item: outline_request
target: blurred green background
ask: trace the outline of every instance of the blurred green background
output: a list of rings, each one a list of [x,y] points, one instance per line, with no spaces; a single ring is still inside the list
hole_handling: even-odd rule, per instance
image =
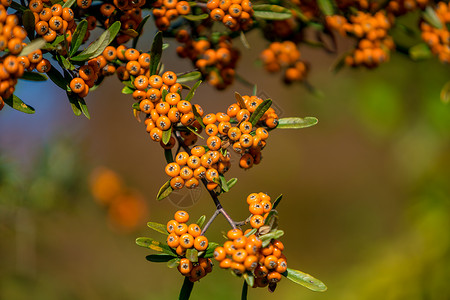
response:
[[[300,48],[302,55],[312,66],[308,81],[323,92],[323,97],[314,96],[302,85],[283,86],[279,76],[266,74],[254,62],[261,42],[257,33],[250,33],[248,38],[251,45],[259,45],[247,50],[236,41],[243,54],[237,73],[259,86],[259,95],[272,98],[280,116],[315,116],[320,120],[317,126],[300,130],[277,130],[272,133],[264,150],[262,163],[245,172],[234,165],[227,177],[239,177],[238,184],[222,198],[223,204],[235,220],[244,219],[248,213],[245,198],[251,192],[265,191],[274,198],[282,193],[284,197],[279,208],[280,226],[285,232],[283,239],[289,266],[306,272],[323,280],[330,289],[324,293],[315,293],[284,279],[273,296],[264,289],[250,289],[249,299],[408,299],[450,299],[450,127],[450,107],[440,102],[439,91],[450,78],[450,69],[436,61],[413,62],[395,52],[390,62],[372,70],[344,70],[334,76],[329,69],[337,57],[312,48]],[[177,271],[144,259],[152,251],[135,245],[134,240],[138,236],[164,237],[146,228],[145,221],[166,222],[180,206],[187,206],[193,222],[202,214],[211,215],[215,208],[205,192],[191,195],[186,192],[160,202],[154,200],[158,189],[165,182],[163,154],[159,146],[151,141],[142,124],[137,123],[131,112],[132,97],[120,93],[121,85],[116,78],[111,78],[87,97],[92,120],[73,116],[64,94],[49,83],[19,83],[16,94],[37,109],[36,115],[25,115],[7,108],[0,114],[0,299],[118,299],[176,299],[183,279]],[[89,186],[99,167],[109,168],[131,198],[140,200],[134,204],[135,211],[120,207],[113,211],[94,199]],[[217,268],[195,285],[191,299],[239,299],[242,281]],[[234,100],[234,91],[249,95],[252,89],[238,82],[224,92],[217,92],[206,85],[200,87],[194,99],[208,112],[224,111]],[[167,69],[182,72],[191,68],[190,64],[175,58],[175,47],[168,47],[163,57]],[[211,241],[222,242],[221,232],[229,228],[220,216],[207,233]],[[136,216],[137,223],[126,227],[116,219]],[[187,197],[176,206],[180,197]],[[348,45],[341,41],[341,49]]]

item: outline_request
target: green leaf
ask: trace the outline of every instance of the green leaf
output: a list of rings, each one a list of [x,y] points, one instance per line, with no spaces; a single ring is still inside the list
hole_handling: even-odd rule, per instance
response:
[[[177,258],[177,254],[167,245],[157,241],[151,238],[145,237],[140,237],[136,239],[136,244],[142,247],[151,249],[158,252],[162,252],[166,254],[170,255]]]
[[[240,39],[242,43],[246,49],[250,49],[251,48],[249,43],[245,35],[244,31],[241,31],[240,34]]]
[[[440,94],[441,101],[446,104],[450,102],[450,81],[448,81],[443,87]]]
[[[154,222],[148,222],[147,225],[150,228],[156,231],[165,235],[168,235],[168,233],[165,225],[160,223]]]
[[[254,228],[251,230],[246,234],[245,235],[246,237],[250,237],[248,236],[255,234],[257,232],[257,228]]]
[[[177,257],[176,257],[174,258],[173,258],[167,262],[167,266],[170,268],[174,268],[178,266],[181,259]]]
[[[228,190],[229,189],[230,189],[237,183],[238,179],[236,178],[231,178],[231,179],[227,181]]]
[[[262,248],[268,245],[272,239],[278,239],[285,234],[283,230],[272,230],[272,231],[264,235],[260,236],[260,238],[263,242]]]
[[[136,110],[140,111],[140,109],[139,102],[136,102],[132,104],[132,108]]]
[[[189,126],[185,128],[187,129],[198,137],[202,139],[204,139],[203,135],[202,137],[201,134],[197,132],[197,128]]]
[[[168,164],[174,162],[173,155],[171,149],[165,149],[164,152],[165,157],[166,161]]]
[[[281,193],[275,200],[272,206],[272,209],[276,209],[276,208],[279,204],[283,196]]]
[[[83,113],[88,119],[90,119],[90,115],[88,111],[88,109],[84,99],[83,98],[78,96],[78,102]]]
[[[335,13],[335,5],[333,1],[331,0],[317,0],[317,3],[321,12],[327,16],[336,14]]]
[[[57,58],[61,63],[64,68],[68,70],[74,70],[76,69],[74,65],[70,62],[63,56],[62,55],[58,55]]]
[[[129,36],[133,38],[135,38],[139,36],[138,32],[133,29],[129,28],[130,29],[122,30],[121,29],[121,33]]]
[[[150,55],[150,66],[149,71],[150,69],[150,75],[156,75],[159,62],[160,62],[162,54],[162,46],[163,42],[162,37],[162,32],[160,31],[156,34],[152,44]]]
[[[202,215],[197,221],[195,224],[196,224],[201,228],[202,228],[206,219],[206,216],[204,215]]]
[[[241,95],[237,92],[235,92],[235,97],[241,109],[245,109],[247,108],[243,99]]]
[[[200,124],[203,128],[206,128],[205,124],[203,122],[202,118],[198,112],[195,106],[196,105],[192,105],[192,107],[193,113],[196,119]]]
[[[44,47],[46,43],[46,41],[42,38],[38,38],[32,41],[23,48],[21,52],[18,56],[26,56],[31,53],[35,51]]]
[[[81,53],[76,56],[71,58],[71,60],[76,61],[83,61],[91,59],[101,55],[104,50],[114,39],[117,34],[120,30],[121,24],[119,21],[116,21],[107,29],[101,34],[99,38],[92,43],[85,49]]]
[[[205,13],[206,14],[194,15],[183,15],[181,16],[187,20],[192,21],[198,21],[206,19],[210,16],[209,15]]]
[[[246,285],[253,287],[255,279],[253,275],[250,274],[252,273],[245,273],[244,272],[243,277],[245,281]]]
[[[164,145],[167,145],[169,142],[171,137],[172,131],[172,127],[171,127],[167,130],[163,131],[162,137],[162,141]]]
[[[132,44],[132,48],[136,48],[138,42],[140,37],[143,30],[143,28],[146,22],[147,22],[151,15],[150,14],[146,16],[145,16],[139,24],[137,28],[136,29],[137,34],[138,32],[138,36],[134,38]]]
[[[430,6],[427,6],[423,12],[422,11],[422,16],[424,20],[432,26],[438,29],[444,28],[443,27],[443,25],[440,19],[437,15],[435,10]]]
[[[214,256],[214,252],[215,248],[219,246],[220,245],[214,242],[209,242],[208,247],[203,257],[208,258],[210,258]]]
[[[277,210],[271,209],[266,218],[265,217],[264,225],[266,225],[270,226],[271,229],[275,223],[275,220],[272,218],[277,218],[278,214]]]
[[[309,127],[317,124],[318,123],[318,119],[314,117],[307,117],[303,118],[294,117],[290,118],[282,118],[278,120],[278,124],[276,128],[287,129],[297,129]]]
[[[197,250],[194,248],[190,248],[186,250],[186,258],[192,262],[198,262],[198,250]]]
[[[243,287],[242,286],[241,300],[247,300],[248,289],[248,285],[246,281],[247,280],[244,280]]]
[[[11,95],[9,98],[5,99],[4,100],[5,103],[14,109],[28,114],[33,114],[35,113],[35,109],[32,107],[24,103],[20,98],[15,95]]]
[[[28,71],[27,71],[23,73],[22,77],[21,77],[18,79],[33,81],[44,81],[48,80],[48,77],[41,73],[34,72]]]
[[[166,49],[171,45],[167,43],[163,43],[162,48],[164,50]]]
[[[172,260],[175,258],[171,255],[163,254],[151,254],[146,256],[146,259],[151,262],[167,262]]]
[[[10,3],[10,7],[14,9],[15,10],[20,11],[24,11],[28,8],[27,7],[20,5],[20,4],[13,1]]]
[[[181,83],[185,83],[190,81],[199,80],[197,79],[201,78],[201,73],[197,71],[193,71],[185,74],[179,75],[177,75],[177,82],[181,84]]]
[[[263,19],[268,20],[283,20],[291,18],[292,14],[290,10],[281,6],[268,4],[262,4],[260,5],[254,5],[253,7],[254,13],[254,17]]]
[[[35,17],[33,13],[30,9],[26,9],[23,13],[22,20],[23,26],[27,33],[27,36],[31,39],[29,40],[33,40],[35,35]]]
[[[223,174],[219,174],[220,182],[221,187],[224,192],[228,192],[229,190],[229,188],[226,180]]]
[[[83,19],[77,26],[73,34],[72,39],[70,46],[69,57],[73,56],[76,53],[83,42],[85,36],[87,31],[88,25],[87,19]],[[68,3],[67,1],[66,4]]]
[[[432,53],[430,49],[427,44],[423,43],[420,43],[408,49],[410,58],[415,61],[426,59],[428,59],[432,57]]]
[[[184,280],[183,285],[180,292],[179,296],[179,300],[188,300],[192,291],[194,284],[194,283],[190,281],[188,277],[185,277]]]
[[[287,269],[282,275],[294,282],[303,286],[313,291],[322,292],[326,291],[327,289],[326,285],[321,281],[306,273],[296,270],[289,268],[287,268]]]
[[[264,114],[270,107],[272,105],[272,101],[271,99],[267,99],[260,104],[251,115],[248,121],[253,125],[251,126],[255,126],[256,124]]]
[[[121,92],[123,94],[131,94],[135,91],[134,90],[127,86],[124,86]],[[137,104],[139,104],[138,102]]]
[[[46,74],[57,86],[64,90],[67,90],[68,86],[68,82],[66,80],[62,75],[56,68],[52,67]]]
[[[68,0],[68,1],[64,3],[62,7],[64,8],[68,7],[69,8],[77,1],[75,0]]]
[[[157,195],[157,200],[159,201],[165,198],[170,195],[170,194],[173,190],[173,189],[170,184],[170,180],[168,180],[160,189]]]
[[[199,82],[198,80],[190,90],[187,96],[186,95],[185,101],[191,101],[191,100],[193,97],[197,88],[199,87],[202,82],[200,79]]]
[[[76,116],[80,116],[82,112],[78,99],[80,97],[74,93],[66,91],[67,95],[73,111]]]

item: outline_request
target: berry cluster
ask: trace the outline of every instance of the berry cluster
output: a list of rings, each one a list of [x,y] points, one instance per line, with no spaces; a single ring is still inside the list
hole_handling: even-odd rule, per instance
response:
[[[169,0],[158,0],[152,3],[153,8],[152,12],[155,19],[155,23],[159,30],[166,31],[169,27],[172,21],[176,19],[180,15],[186,15],[190,13],[191,9],[190,5],[187,1]]]
[[[43,37],[45,41],[52,42],[60,35],[66,34],[66,40],[70,43],[74,31],[77,26],[74,19],[74,13],[71,8],[65,7],[64,9],[61,4],[56,3],[49,7],[45,7],[43,0],[33,0],[29,2],[29,9],[33,12],[35,25],[35,30],[38,35]],[[89,36],[88,30],[83,40],[87,40]],[[93,29],[89,25],[87,29]]]
[[[443,26],[441,28],[437,28],[432,26],[425,21],[421,21],[420,28],[422,31],[421,38],[427,43],[431,50],[434,55],[437,55],[440,61],[446,63],[450,63],[450,33],[448,27],[450,23],[450,5],[443,2],[439,2],[437,7],[435,11],[437,15]]]
[[[261,150],[265,147],[269,132],[265,127],[270,128],[276,128],[278,117],[274,110],[270,108],[266,111],[254,126],[248,121],[252,113],[254,113],[263,100],[256,96],[243,96],[242,100],[246,107],[242,109],[238,102],[229,106],[226,113],[220,112],[207,114],[202,118],[202,122],[205,127],[205,131],[208,136],[206,142],[206,146],[196,146],[191,149],[191,155],[184,151],[176,154],[175,161],[167,164],[165,170],[166,174],[172,177],[170,184],[173,189],[180,189],[185,185],[189,188],[196,188],[199,184],[199,180],[206,179],[208,189],[213,191],[218,185],[220,176],[229,170],[231,165],[230,160],[230,155],[226,148],[231,146],[233,150],[241,156],[239,163],[241,168],[247,169],[260,162],[261,158]],[[175,139],[166,146],[171,148],[175,142]],[[166,102],[162,102],[156,106],[167,104],[167,99]],[[198,127],[197,134],[201,132],[201,127]],[[184,143],[186,146],[186,139]]]
[[[249,210],[251,214],[250,221],[250,225],[254,228],[258,229],[263,226],[268,215],[272,208],[272,205],[270,196],[264,193],[260,192],[261,193],[254,193],[250,194],[247,198],[247,203],[249,206]]]
[[[250,0],[209,0],[206,5],[210,12],[210,18],[215,21],[220,21],[227,27],[233,31],[243,30],[247,30],[251,28],[253,24],[252,16],[253,12],[252,4]]]
[[[288,40],[283,42],[272,42],[269,47],[265,49],[261,52],[260,57],[264,64],[264,68],[268,71],[273,73],[280,71],[281,68],[285,68],[284,77],[286,82],[290,82],[299,81],[303,80],[307,74],[307,68],[305,63],[300,60],[301,55],[295,43]]]
[[[183,58],[189,58],[192,62],[200,71],[209,84],[219,89],[223,89],[232,84],[235,76],[235,70],[240,54],[238,50],[232,46],[232,42],[230,38],[226,36],[221,36],[216,44],[206,39],[200,39],[194,40],[188,32],[187,30],[182,29],[177,32],[176,37],[177,41],[184,44],[177,47],[177,54]]]
[[[381,63],[389,60],[389,51],[395,48],[392,38],[387,35],[387,30],[391,27],[391,23],[386,15],[384,11],[379,11],[374,14],[366,13],[358,11],[356,15],[350,16],[349,20],[342,16],[337,15],[331,16],[327,16],[326,21],[328,25],[333,29],[338,30],[341,35],[345,36],[348,34],[358,38],[357,48],[352,53],[347,56],[345,61],[347,65],[355,67],[358,66],[364,66],[370,68],[375,67]]]
[[[287,263],[286,258],[282,252],[285,249],[283,243],[276,239],[272,239],[269,244],[263,247],[263,242],[259,236],[246,231],[246,235],[239,229],[233,229],[227,232],[228,241],[222,246],[216,247],[214,251],[214,258],[218,261],[221,268],[227,269],[231,269],[236,275],[241,276],[246,273],[253,275],[255,279],[253,287],[264,287],[269,285],[269,290],[273,291],[287,268]]]
[[[412,11],[418,8],[423,10],[427,5],[429,2],[429,0],[390,0],[386,8],[387,11],[392,14],[396,16],[404,15],[405,14],[410,11]]]
[[[208,273],[212,271],[212,264],[210,258],[199,258],[197,262],[192,262],[185,257],[186,250],[193,248],[200,252],[205,251],[208,247],[208,240],[205,236],[201,235],[202,231],[199,225],[194,223],[189,225],[185,224],[189,221],[189,214],[185,211],[180,210],[175,213],[174,218],[167,223],[167,230],[169,234],[167,238],[167,242],[168,246],[174,249],[178,256],[182,257],[177,268],[181,274],[188,277],[192,281],[197,281],[203,277]]]

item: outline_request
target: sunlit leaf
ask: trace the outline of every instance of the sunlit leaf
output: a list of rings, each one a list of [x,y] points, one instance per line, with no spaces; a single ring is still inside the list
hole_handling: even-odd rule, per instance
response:
[[[68,0],[68,1],[64,3],[62,7],[64,8],[68,7],[69,8],[77,1],[75,0]]]
[[[294,282],[303,286],[313,291],[322,292],[326,291],[327,289],[326,285],[321,281],[306,273],[296,270],[289,268],[287,268],[287,269],[282,275]]]
[[[35,109],[32,107],[24,103],[20,98],[15,95],[11,95],[9,98],[5,99],[4,100],[5,103],[14,109],[28,114],[33,114],[35,113]]]
[[[177,82],[181,84],[182,83],[191,82],[189,81],[199,80],[197,79],[201,78],[201,73],[197,71],[193,71],[185,74],[179,75],[177,75]]]
[[[269,20],[283,20],[291,18],[292,14],[290,10],[281,6],[268,4],[262,4],[258,5],[254,5],[253,7],[254,13],[254,17]]]
[[[23,48],[21,52],[18,56],[26,56],[31,53],[35,51],[44,47],[46,43],[46,41],[42,38],[38,38],[32,41]]]
[[[82,111],[78,100],[79,96],[74,93],[66,91],[71,107],[73,111],[76,116],[80,116],[82,113]]]
[[[210,258],[214,256],[214,252],[215,248],[219,246],[220,245],[214,242],[209,242],[208,245],[208,247],[203,257],[208,258]]]
[[[124,86],[122,89],[121,93],[124,94],[131,94],[135,91],[134,90],[127,86]]]
[[[272,101],[271,99],[267,99],[260,104],[251,115],[248,121],[253,125],[251,126],[255,126],[256,124],[264,114],[270,107],[272,105]]]
[[[192,105],[192,108],[195,119],[199,122],[202,127],[204,128],[206,127],[204,123],[203,124],[203,120],[202,118],[198,112],[195,106],[196,105]]]
[[[321,12],[325,15],[327,16],[334,15],[335,13],[335,6],[334,1],[330,0],[317,0],[317,3]]]
[[[422,13],[423,19],[432,26],[438,29],[440,29],[444,26],[443,25],[435,10],[431,6],[427,6],[423,12]]]
[[[175,258],[173,258],[167,262],[167,266],[170,268],[174,268],[178,266],[181,259],[177,257]]]
[[[151,249],[158,252],[162,252],[169,255],[176,257],[177,255],[168,245],[160,242],[148,237],[140,237],[136,239],[136,244],[142,247]]]
[[[224,192],[228,192],[229,190],[229,188],[226,180],[223,174],[219,174],[220,181],[220,185],[222,189]]]
[[[167,130],[163,131],[162,137],[162,141],[164,145],[167,145],[169,143],[172,133],[172,127],[171,127]]]
[[[245,281],[248,286],[252,286],[253,287],[255,280],[254,276],[249,273],[245,273],[242,275]]]
[[[167,230],[166,225],[160,223],[154,222],[148,222],[147,225],[150,228],[156,231],[165,235],[169,235],[168,234]]]
[[[416,61],[426,59],[428,59],[432,57],[432,53],[430,48],[429,48],[427,44],[423,43],[420,43],[416,45],[409,48],[409,55],[411,58],[412,59]]]
[[[170,194],[173,190],[173,189],[170,184],[170,180],[168,180],[160,189],[157,195],[157,200],[159,201],[165,198],[170,195]]]
[[[88,25],[87,19],[83,19],[77,26],[73,34],[72,39],[70,46],[69,57],[73,56],[76,53],[83,42],[85,36],[87,31]]]
[[[245,109],[247,108],[243,99],[241,95],[237,92],[235,92],[235,97],[237,101],[237,102],[241,109]]]
[[[231,178],[231,179],[227,181],[227,185],[230,190],[237,182],[239,180],[236,178]]]
[[[294,117],[290,118],[282,118],[278,120],[278,124],[276,128],[287,129],[297,129],[309,127],[317,124],[318,123],[318,119],[314,117],[307,117],[303,118]]]
[[[207,14],[201,14],[199,15],[182,15],[182,17],[190,21],[198,21],[203,20],[208,18],[210,16]]]
[[[206,216],[204,215],[202,215],[197,221],[195,224],[196,224],[201,228],[202,228],[204,223],[206,219]]]
[[[90,114],[89,114],[87,106],[84,99],[83,98],[78,96],[78,102],[81,109],[84,115],[89,119],[90,119]]]
[[[198,250],[197,250],[194,248],[190,248],[186,250],[186,258],[192,262],[198,262]]]

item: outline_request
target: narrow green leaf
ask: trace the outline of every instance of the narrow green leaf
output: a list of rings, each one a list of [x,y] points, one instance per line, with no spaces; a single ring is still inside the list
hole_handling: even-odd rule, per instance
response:
[[[166,49],[171,45],[167,43],[163,43],[162,48],[164,50]]]
[[[159,62],[160,62],[162,54],[162,43],[163,45],[162,36],[162,32],[160,31],[159,30],[157,34],[156,34],[152,44],[150,55],[151,55],[150,60],[150,75],[156,75]]]
[[[190,248],[186,250],[186,258],[192,262],[198,262],[198,250],[197,250],[194,248]]]
[[[248,236],[255,234],[257,232],[257,228],[254,228],[251,230],[246,234],[245,235],[246,237],[250,237]]]
[[[244,272],[243,277],[247,286],[249,286],[253,287],[255,279],[253,275],[250,273],[245,273]]]
[[[80,116],[82,113],[82,111],[78,100],[79,96],[74,93],[66,91],[67,95],[73,111],[76,116]]]
[[[201,228],[203,227],[204,223],[206,220],[206,216],[204,215],[202,215],[197,221],[195,224],[196,224]]]
[[[242,290],[241,296],[241,300],[247,300],[248,289],[248,285],[246,280],[244,280]]]
[[[251,115],[249,119],[249,122],[253,125],[251,126],[255,126],[256,124],[264,114],[270,107],[272,105],[272,101],[271,99],[267,99],[260,104]]]
[[[219,246],[220,245],[214,242],[209,242],[207,250],[206,249],[204,256],[202,257],[209,258],[210,258],[214,256],[214,252],[215,248]]]
[[[136,239],[136,244],[142,247],[151,249],[158,252],[162,252],[171,256],[176,257],[177,255],[174,250],[167,245],[157,241],[151,238],[145,237],[140,237]]]
[[[164,145],[167,145],[169,142],[171,137],[172,131],[172,127],[171,127],[167,130],[163,131],[162,137],[162,141]]]
[[[41,73],[34,72],[28,71],[27,71],[18,79],[33,81],[44,81],[48,80],[48,77]]]
[[[20,98],[15,95],[11,95],[9,98],[5,99],[4,100],[5,103],[14,109],[28,114],[33,114],[35,113],[35,109],[32,107],[24,103]]]
[[[204,139],[203,135],[202,137],[201,134],[197,132],[197,128],[189,126],[185,127],[191,132],[197,136],[198,137],[202,139]]]
[[[68,82],[66,80],[62,75],[56,68],[52,67],[46,74],[57,86],[64,90],[67,90],[68,86]]]
[[[327,16],[336,14],[335,13],[335,6],[333,1],[331,0],[317,0],[317,3],[321,12]]]
[[[183,15],[181,16],[187,20],[192,21],[198,21],[206,19],[210,16],[209,15],[205,13],[206,14],[194,15]]]
[[[42,38],[38,38],[32,41],[23,48],[21,52],[18,56],[26,56],[31,53],[35,51],[44,47],[46,43],[46,41]]]
[[[136,102],[132,104],[132,108],[138,111],[140,111],[140,109],[139,102]]]
[[[151,262],[167,262],[172,260],[175,258],[171,255],[163,254],[151,254],[146,256],[146,259]]]
[[[15,10],[24,12],[22,11],[24,11],[28,8],[27,7],[20,5],[20,4],[13,1],[10,3],[10,7],[14,9]]]
[[[231,178],[231,179],[227,181],[228,190],[229,189],[230,189],[237,183],[238,179],[236,178]]]
[[[179,75],[177,75],[177,82],[181,84],[182,83],[191,82],[189,81],[199,80],[197,79],[201,78],[201,73],[197,71],[193,71],[185,74]]]
[[[69,8],[77,1],[75,0],[68,0],[68,1],[64,3],[62,7],[64,8],[68,7]]]
[[[243,99],[241,95],[237,92],[235,92],[235,97],[238,103],[241,108],[241,109],[245,109],[247,108]]]
[[[200,79],[199,82],[198,80],[190,90],[187,96],[186,95],[185,101],[191,101],[191,100],[193,97],[197,88],[199,87],[202,82]]]
[[[63,67],[67,70],[74,70],[76,69],[74,65],[70,62],[63,56],[62,55],[58,55],[58,59],[61,63]]]
[[[253,7],[254,13],[254,17],[267,20],[283,20],[288,19],[292,17],[292,14],[290,10],[281,6],[277,5],[266,4],[263,4],[259,5],[254,5]]]
[[[272,218],[277,218],[278,214],[278,213],[275,209],[271,209],[266,218],[265,217],[264,225],[267,225],[271,227],[271,230],[274,224],[275,224],[275,220]]]
[[[221,187],[224,192],[228,192],[229,190],[229,188],[226,180],[223,174],[219,174],[220,182]]]
[[[306,273],[296,270],[289,268],[287,268],[287,269],[282,275],[294,282],[303,286],[313,291],[322,292],[326,291],[327,289],[326,285],[321,281]]]
[[[170,184],[170,180],[168,180],[160,189],[157,195],[157,200],[159,201],[165,198],[170,195],[170,194],[173,190],[173,189]]]
[[[448,81],[443,87],[440,94],[441,101],[446,104],[450,102],[450,81]]]
[[[35,35],[35,17],[33,13],[30,9],[27,9],[23,11],[22,21],[25,31],[26,29],[27,35],[30,39],[31,40],[33,40]]]
[[[418,61],[419,60],[428,59],[432,57],[433,56],[431,51],[427,44],[424,43],[420,43],[416,45],[409,48],[409,56],[410,56],[412,60]]]
[[[160,223],[154,222],[148,222],[147,225],[150,228],[156,231],[165,235],[168,235],[167,229],[165,225]]]
[[[171,149],[165,149],[164,152],[165,157],[166,161],[168,164],[174,162],[173,154],[172,153]]]
[[[121,92],[123,94],[131,94],[135,91],[134,90],[127,86],[124,86]],[[138,102],[137,104],[139,104]]]
[[[77,26],[73,34],[72,39],[70,46],[69,57],[73,56],[76,53],[83,42],[85,36],[87,31],[88,25],[87,19],[83,19]],[[67,1],[66,4],[68,3]]]
[[[84,99],[83,98],[78,96],[78,102],[83,113],[88,119],[90,119],[90,115],[88,111],[88,109]]]
[[[443,28],[443,25],[440,19],[437,15],[435,10],[431,6],[427,6],[423,12],[422,11],[422,16],[427,23],[436,28],[439,29]]]
[[[192,107],[193,113],[196,119],[200,124],[203,128],[206,128],[205,123],[204,125],[203,120],[202,118],[198,112],[195,106],[196,105],[192,105]]]
[[[138,36],[134,38],[132,44],[132,48],[136,48],[138,42],[140,37],[143,30],[143,28],[145,24],[150,17],[152,15],[148,14],[150,15],[145,16],[139,24],[137,28],[136,29],[137,34],[138,32]]]
[[[240,39],[242,43],[246,49],[250,49],[251,48],[249,43],[245,35],[244,31],[241,31],[240,34]]]
[[[179,300],[188,300],[192,291],[194,284],[194,283],[190,281],[188,277],[185,277],[184,280],[183,285],[180,292],[179,296]]]
[[[269,241],[269,242],[273,239],[278,239],[285,234],[283,230],[272,230],[272,231],[266,234],[261,236],[260,238],[263,242],[264,243],[265,241]]]
[[[288,129],[297,129],[309,127],[317,124],[318,123],[318,119],[314,117],[308,117],[302,118],[295,117],[291,118],[282,118],[278,120],[278,126],[275,128]]]
[[[255,83],[253,87],[253,91],[252,95],[255,96],[257,95],[257,86]]]
[[[173,258],[167,262],[167,266],[170,268],[174,268],[178,266],[181,259],[177,257],[176,257],[174,258]]]
[[[112,41],[120,30],[121,24],[119,21],[116,21],[106,30],[102,33],[98,39],[97,39],[79,54],[76,56],[71,58],[72,61],[83,61],[94,58],[102,54],[104,50]]]

